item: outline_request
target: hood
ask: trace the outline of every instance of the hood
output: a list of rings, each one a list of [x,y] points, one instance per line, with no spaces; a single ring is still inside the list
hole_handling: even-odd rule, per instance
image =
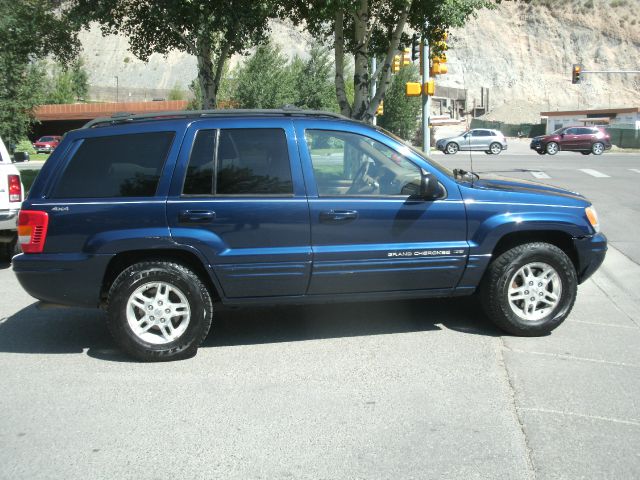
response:
[[[519,179],[513,179],[496,175],[482,175],[480,179],[473,182],[473,188],[489,190],[529,194],[535,194],[567,198],[567,199],[580,200],[586,201],[585,197],[578,193],[552,186],[532,181]]]

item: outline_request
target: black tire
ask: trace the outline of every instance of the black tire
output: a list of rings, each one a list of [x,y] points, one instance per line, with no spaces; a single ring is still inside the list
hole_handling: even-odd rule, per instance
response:
[[[445,147],[445,151],[446,150],[448,154],[455,154],[459,151],[459,147],[457,143],[453,142],[449,142]]]
[[[501,153],[502,151],[502,147],[498,142],[494,142],[490,144],[489,149],[489,150],[492,154],[497,155]]]
[[[197,275],[187,267],[175,263],[154,261],[134,264],[119,274],[109,290],[107,306],[109,328],[114,339],[121,349],[138,360],[147,361],[165,361],[182,359],[192,357],[208,334],[212,321],[213,308],[210,293]],[[129,301],[135,291],[154,282],[161,282],[180,292],[188,305],[190,313],[184,332],[171,341],[159,344],[147,342],[134,332],[127,319],[127,309]],[[148,332],[163,332],[159,325],[147,328]],[[176,313],[172,318],[178,318],[178,327],[185,318]],[[172,331],[175,326],[172,319],[167,318],[167,322],[172,322]]]
[[[480,287],[480,295],[484,310],[490,319],[499,327],[509,333],[522,336],[538,336],[547,334],[560,325],[569,314],[574,304],[577,293],[577,276],[573,263],[562,250],[552,244],[537,242],[517,246],[503,253],[490,264]],[[526,265],[542,263],[552,267],[556,272],[562,289],[556,304],[548,313],[541,318],[533,320],[527,320],[516,314],[510,304],[508,296],[509,292],[510,282],[514,282],[518,271]],[[529,295],[528,291],[524,292]]]
[[[0,261],[5,261],[10,262],[12,259],[12,257],[20,253],[21,253],[21,248],[17,241],[17,235],[11,242],[5,243],[0,244],[1,248],[0,249]]]
[[[536,152],[540,155],[545,155],[546,153],[546,151],[542,150],[536,150]]]
[[[603,152],[604,154],[605,147],[604,149],[604,144],[600,142],[597,142],[592,145],[591,152],[595,155],[601,155]]]
[[[484,154],[491,155],[492,153],[492,152],[488,150],[483,152],[486,153]]]
[[[555,142],[548,142],[550,143],[546,144],[545,149],[546,153],[550,155],[554,155],[560,150],[559,145]]]
[[[579,152],[583,155],[588,155],[592,153],[589,151],[581,151]]]

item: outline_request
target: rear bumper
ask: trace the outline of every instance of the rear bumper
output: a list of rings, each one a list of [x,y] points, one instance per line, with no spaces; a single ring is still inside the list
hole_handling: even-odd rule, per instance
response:
[[[603,262],[607,251],[607,240],[604,234],[600,233],[592,236],[577,238],[572,239],[578,256],[578,279],[579,283],[583,283],[587,279],[598,269]]]
[[[20,284],[30,295],[42,301],[59,304],[75,306],[96,307],[100,305],[100,292],[107,265],[114,255],[54,254],[21,254],[13,258],[13,269]]]
[[[20,209],[18,207],[14,209],[6,209],[0,210],[0,230],[17,230],[17,220]]]

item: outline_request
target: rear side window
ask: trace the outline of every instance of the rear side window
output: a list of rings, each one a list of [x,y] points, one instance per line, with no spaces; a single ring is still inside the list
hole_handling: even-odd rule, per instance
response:
[[[168,152],[174,137],[174,132],[152,132],[148,133],[90,138],[84,140],[67,166],[52,194],[52,198],[81,198],[85,197],[102,198],[125,197],[149,197],[154,196]]]
[[[183,189],[184,195],[284,195],[293,193],[290,163],[285,131],[281,129],[223,129],[218,132],[214,130],[202,130],[197,133],[191,154]]]

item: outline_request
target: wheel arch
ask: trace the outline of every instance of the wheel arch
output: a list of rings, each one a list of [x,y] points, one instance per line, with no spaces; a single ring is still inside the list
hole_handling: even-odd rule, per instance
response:
[[[101,306],[105,305],[109,290],[118,275],[127,268],[136,263],[153,261],[178,263],[191,269],[207,287],[211,295],[214,302],[221,300],[220,287],[215,279],[208,271],[203,260],[195,253],[191,251],[180,249],[156,249],[152,250],[134,250],[121,252],[115,255],[110,261],[104,273],[100,294],[100,302]]]

